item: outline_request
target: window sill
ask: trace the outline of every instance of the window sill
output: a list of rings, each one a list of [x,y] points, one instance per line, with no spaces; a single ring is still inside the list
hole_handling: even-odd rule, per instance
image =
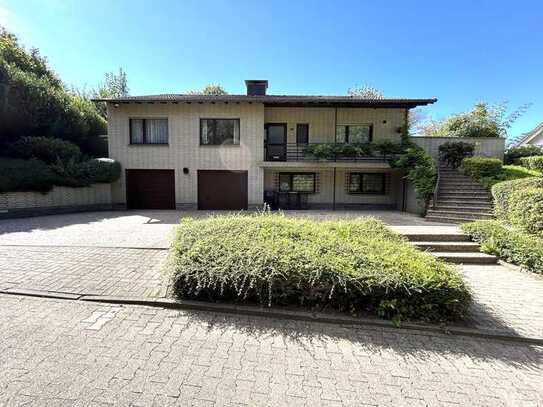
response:
[[[386,196],[388,195],[384,192],[348,192],[348,195],[364,195],[381,196]]]
[[[236,147],[240,147],[240,144],[201,144],[198,146],[203,147],[229,147],[227,148]]]
[[[132,147],[137,146],[135,147],[144,146],[146,147],[151,146],[168,147],[169,145],[169,143],[131,143],[127,145],[130,147]]]

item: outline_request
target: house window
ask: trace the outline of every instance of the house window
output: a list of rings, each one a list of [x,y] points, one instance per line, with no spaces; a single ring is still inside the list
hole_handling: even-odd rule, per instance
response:
[[[348,187],[349,193],[354,194],[385,194],[385,174],[381,173],[350,173],[349,178],[349,182]]]
[[[316,178],[314,173],[279,173],[279,191],[284,192],[296,192],[315,193],[315,178]]]
[[[299,144],[308,144],[309,142],[309,124],[297,124],[296,131],[296,143]]]
[[[340,125],[336,126],[336,141],[339,143],[368,143],[372,141],[373,134],[373,128],[371,124],[363,124],[359,125]]]
[[[240,119],[200,119],[200,145],[240,145]]]
[[[129,120],[130,144],[168,144],[168,119],[153,119],[135,118]]]

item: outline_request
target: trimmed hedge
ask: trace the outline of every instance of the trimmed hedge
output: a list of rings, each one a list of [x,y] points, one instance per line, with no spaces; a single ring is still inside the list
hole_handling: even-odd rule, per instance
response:
[[[501,160],[494,158],[482,157],[476,156],[478,157],[472,157],[466,158],[462,160],[462,167],[465,174],[470,176],[476,179],[480,179],[486,177],[491,177],[495,176],[499,174],[501,170],[503,165]]]
[[[504,160],[505,164],[519,164],[522,157],[538,156],[543,155],[543,148],[537,146],[529,145],[524,145],[526,146],[512,147],[506,150],[504,156]]]
[[[370,312],[397,320],[411,318],[439,321],[460,319],[466,314],[470,301],[470,292],[455,269],[430,255],[419,251],[402,237],[388,230],[381,221],[369,218],[350,221],[322,222],[288,218],[280,214],[263,213],[252,215],[235,215],[214,217],[201,220],[182,219],[171,249],[174,291],[179,298],[261,304],[269,307],[273,305],[294,305],[319,308],[326,307],[353,313]]]
[[[533,156],[531,157],[526,157],[520,158],[521,165],[531,170],[540,171],[538,172],[543,172],[543,156]]]
[[[529,233],[539,234],[543,234],[543,188],[529,188],[514,191],[511,195],[509,201],[509,212],[507,218],[512,225],[516,226]]]
[[[35,191],[45,193],[51,190],[55,184],[59,182],[58,176],[42,161],[34,159],[28,160],[5,158],[0,158],[0,192]]]
[[[10,146],[7,155],[11,157],[23,159],[37,159],[49,164],[54,163],[60,160],[64,161],[72,159],[77,160],[81,156],[81,152],[78,146],[70,142],[56,138],[40,137],[22,137]]]
[[[486,252],[497,256],[506,261],[524,268],[535,273],[543,273],[543,239],[532,235],[509,228],[497,221],[478,221],[461,225],[461,229],[474,240],[481,244],[481,249]]]
[[[497,217],[507,221],[509,221],[509,213],[510,201],[512,194],[516,191],[535,188],[543,188],[543,177],[531,177],[529,178],[518,179],[499,183],[494,185],[491,190],[494,199],[495,213]]]
[[[489,189],[495,185],[502,182],[526,178],[531,177],[540,177],[541,173],[537,171],[531,170],[521,166],[513,165],[504,165],[499,173],[491,177],[484,177],[478,180],[482,185]]]

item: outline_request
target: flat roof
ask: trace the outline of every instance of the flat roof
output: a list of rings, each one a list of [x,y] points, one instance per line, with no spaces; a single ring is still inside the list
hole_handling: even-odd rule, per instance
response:
[[[129,96],[118,98],[99,98],[93,99],[94,101],[123,104],[134,103],[262,103],[268,106],[311,106],[334,107],[365,107],[384,108],[388,107],[405,108],[412,108],[432,104],[436,102],[438,98],[387,98],[371,99],[354,96],[327,96],[317,95],[313,96],[307,95],[302,96],[292,95],[261,95],[257,96],[239,95],[210,95],[176,94],[160,94],[158,95],[134,96]]]

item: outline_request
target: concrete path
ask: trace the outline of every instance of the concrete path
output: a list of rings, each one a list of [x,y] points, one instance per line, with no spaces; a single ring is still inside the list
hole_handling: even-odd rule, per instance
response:
[[[543,390],[543,348],[518,344],[381,328],[372,329],[241,316],[229,316],[200,312],[186,312],[136,306],[107,306],[88,303],[0,295],[0,405],[103,406],[414,406],[541,406]]]

